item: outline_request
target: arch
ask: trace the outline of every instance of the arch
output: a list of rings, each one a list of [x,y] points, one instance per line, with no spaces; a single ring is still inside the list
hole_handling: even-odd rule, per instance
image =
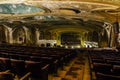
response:
[[[51,34],[51,38],[52,40],[56,40],[57,38],[57,32],[56,31],[52,31]]]
[[[10,34],[9,30],[10,29],[6,26],[1,25],[0,30],[0,42],[5,43],[9,43],[10,39],[9,32]]]
[[[88,40],[87,38],[88,41],[92,41],[92,32],[90,30],[88,33],[88,38],[87,36]]]
[[[45,36],[46,40],[50,40],[51,38],[51,32],[50,31],[46,31],[45,34],[46,38]]]
[[[12,43],[19,44],[25,44],[26,42],[26,32],[24,28],[22,27],[16,27],[13,32],[13,40],[14,42]]]
[[[44,31],[40,31],[40,34],[39,39],[44,39]]]
[[[92,40],[94,42],[98,42],[99,36],[98,37],[98,32],[97,31],[93,31]]]
[[[101,41],[100,44],[101,42],[100,46],[103,47],[108,47],[109,45],[108,39],[108,35],[106,30],[104,30],[104,32],[101,37]]]
[[[88,33],[86,31],[86,34],[85,32],[83,36],[85,37],[83,37],[85,41],[86,40],[87,42],[88,38]]]

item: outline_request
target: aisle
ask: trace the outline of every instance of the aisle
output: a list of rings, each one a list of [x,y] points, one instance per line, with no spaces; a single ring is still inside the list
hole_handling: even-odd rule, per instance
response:
[[[70,62],[69,64],[64,66],[62,71],[62,69],[57,70],[59,71],[58,72],[57,76],[51,76],[50,74],[49,79],[50,80],[90,80],[90,72],[89,67],[88,58],[86,54],[83,54],[79,53],[77,57]]]

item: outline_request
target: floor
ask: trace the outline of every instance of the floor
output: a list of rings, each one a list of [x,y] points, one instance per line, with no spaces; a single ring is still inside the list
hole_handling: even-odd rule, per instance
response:
[[[47,80],[90,80],[90,70],[89,65],[88,58],[86,54],[87,53],[83,54],[79,53],[75,59],[74,59],[68,64],[63,67],[63,69],[59,69],[57,75],[58,76],[50,75],[49,74],[49,79]]]

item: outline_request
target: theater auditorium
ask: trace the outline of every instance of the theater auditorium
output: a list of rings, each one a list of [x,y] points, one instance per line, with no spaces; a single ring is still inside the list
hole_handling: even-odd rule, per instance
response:
[[[0,80],[120,80],[120,28],[119,30],[120,24],[120,0],[0,0]]]

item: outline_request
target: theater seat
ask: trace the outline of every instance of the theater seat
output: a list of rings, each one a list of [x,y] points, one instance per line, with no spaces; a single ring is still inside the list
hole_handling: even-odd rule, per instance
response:
[[[9,58],[4,58],[0,57],[0,71],[11,70],[11,63]]]
[[[120,76],[116,76],[107,74],[97,72],[96,74],[97,78],[97,80],[120,80]]]
[[[14,77],[12,73],[0,72],[0,80],[14,80]]]
[[[52,57],[41,57],[31,56],[31,60],[34,61],[40,62],[44,63],[49,64],[49,73],[57,73],[58,65],[58,60],[57,60]]]
[[[93,63],[93,68],[95,72],[110,73],[111,73],[112,65],[111,64],[99,63]]]
[[[31,76],[32,80],[48,80],[48,67],[49,65],[48,64],[44,64],[40,62],[30,61],[26,61],[26,68],[28,72],[31,72]]]
[[[19,59],[21,60],[25,60],[23,61],[27,60],[30,60],[30,55],[20,55],[19,53]]]
[[[10,70],[20,78],[21,77],[27,73],[26,70],[25,66],[25,62],[22,60],[11,59],[11,62],[12,70]]]
[[[114,65],[112,71],[114,75],[116,75],[120,76],[120,65]]]

